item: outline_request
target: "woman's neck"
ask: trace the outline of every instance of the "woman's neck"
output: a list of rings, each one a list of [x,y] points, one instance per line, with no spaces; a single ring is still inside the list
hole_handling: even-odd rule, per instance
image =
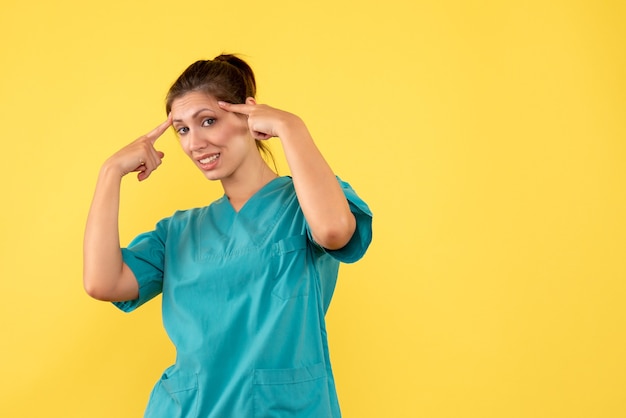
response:
[[[232,207],[238,212],[253,195],[264,186],[278,176],[275,172],[271,170],[264,160],[261,160],[261,164],[255,169],[246,173],[241,173],[228,179],[223,179],[222,184],[225,194],[228,198]]]

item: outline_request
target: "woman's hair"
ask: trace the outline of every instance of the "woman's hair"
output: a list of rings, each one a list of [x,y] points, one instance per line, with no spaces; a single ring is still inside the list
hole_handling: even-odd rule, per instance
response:
[[[234,55],[228,54],[222,54],[211,60],[199,60],[189,66],[178,78],[170,88],[166,97],[166,114],[170,113],[173,101],[190,92],[198,91],[203,92],[213,97],[217,100],[237,104],[245,103],[246,98],[250,97],[254,98],[256,94],[256,83],[254,74],[252,69],[246,62]],[[256,146],[265,156],[271,158],[276,169],[274,158],[266,143],[260,140],[256,140]]]

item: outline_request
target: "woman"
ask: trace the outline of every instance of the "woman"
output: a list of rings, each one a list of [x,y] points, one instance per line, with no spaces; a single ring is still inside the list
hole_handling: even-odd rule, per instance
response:
[[[163,323],[177,350],[176,364],[167,369],[152,391],[145,417],[339,417],[340,413],[330,363],[324,318],[336,283],[339,262],[354,262],[363,256],[371,240],[371,211],[349,186],[335,176],[314,143],[303,121],[296,115],[260,104],[254,99],[256,87],[253,71],[244,61],[232,55],[220,55],[213,60],[199,61],[187,68],[170,89],[166,100],[167,121],[111,156],[101,168],[87,222],[84,245],[84,285],[88,294],[97,299],[111,302],[128,313],[162,292]],[[220,180],[225,195],[206,207],[180,211],[158,223],[155,230],[137,236],[127,248],[121,248],[118,229],[119,196],[122,176],[137,171],[140,182],[146,179],[161,164],[164,154],[155,148],[156,141],[172,125],[184,151],[208,180]],[[280,178],[267,164],[261,153],[266,151],[264,139],[279,137],[292,175]]]

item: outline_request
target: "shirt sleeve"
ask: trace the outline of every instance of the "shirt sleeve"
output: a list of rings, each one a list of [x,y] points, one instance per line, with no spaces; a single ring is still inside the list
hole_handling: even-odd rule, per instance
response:
[[[127,247],[122,249],[123,260],[133,272],[138,282],[139,288],[139,297],[133,300],[113,302],[114,305],[125,312],[131,312],[150,300],[162,292],[165,251],[165,240],[167,233],[168,218],[159,222],[155,230],[138,235]]]
[[[322,249],[329,255],[341,262],[348,263],[354,263],[363,257],[372,240],[372,212],[366,203],[361,199],[350,185],[337,177],[340,185],[349,204],[350,209],[356,220],[356,229],[350,241],[342,248],[335,250]],[[307,226],[307,232],[311,241],[313,241],[311,233]]]

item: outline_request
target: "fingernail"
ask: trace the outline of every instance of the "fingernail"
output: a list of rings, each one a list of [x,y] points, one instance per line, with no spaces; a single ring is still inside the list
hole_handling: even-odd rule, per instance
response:
[[[218,105],[220,106],[224,106],[228,104],[227,103],[223,101],[218,101]]]

